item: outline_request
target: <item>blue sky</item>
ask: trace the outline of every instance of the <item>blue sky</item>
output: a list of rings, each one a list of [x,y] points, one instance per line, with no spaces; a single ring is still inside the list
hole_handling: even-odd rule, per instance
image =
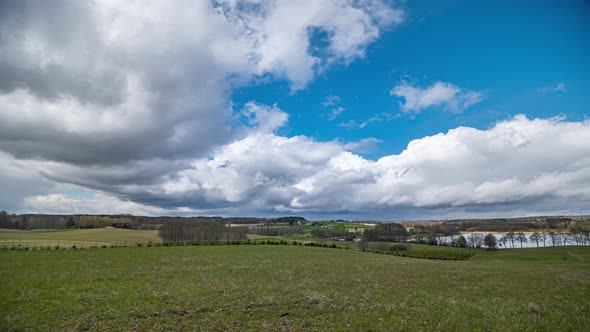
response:
[[[126,213],[152,215],[237,215],[264,216],[301,215],[309,218],[392,219],[426,219],[513,216],[548,214],[590,214],[590,9],[588,1],[476,1],[308,0],[304,6],[291,0],[187,1],[179,5],[168,1],[134,2],[14,1],[0,3],[0,187],[0,209],[16,212],[51,213]]]
[[[384,155],[400,153],[412,139],[447,131],[458,126],[468,126],[483,129],[517,114],[543,118],[564,115],[568,120],[579,121],[585,119],[590,109],[590,17],[590,3],[579,1],[408,1],[405,5],[408,17],[406,22],[384,33],[380,39],[368,48],[366,57],[348,65],[335,66],[312,82],[305,90],[291,94],[288,80],[246,87],[234,91],[232,98],[238,108],[245,103],[253,100],[267,104],[276,104],[290,115],[289,126],[283,131],[291,135],[308,135],[320,140],[340,139],[344,141],[358,140],[370,136],[382,140],[376,151],[364,154],[369,158],[378,158]],[[389,91],[401,80],[409,78],[424,86],[437,81],[450,82],[460,87],[485,91],[486,99],[461,113],[441,112],[439,108],[433,107],[416,116],[404,114],[400,108],[400,99],[390,95]],[[354,129],[338,126],[343,121],[363,122],[384,112],[402,116],[394,120],[374,122],[361,129]],[[329,121],[326,115],[339,106],[346,109],[337,120]],[[322,105],[328,96],[338,96],[342,101],[333,107]],[[565,85],[565,91],[539,92],[544,88],[552,88],[561,83]]]

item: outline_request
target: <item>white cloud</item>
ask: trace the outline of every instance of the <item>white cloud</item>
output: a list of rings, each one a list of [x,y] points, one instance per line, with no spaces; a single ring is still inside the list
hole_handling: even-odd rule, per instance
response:
[[[484,94],[481,92],[464,90],[452,84],[443,82],[436,82],[428,87],[424,88],[413,86],[406,82],[401,82],[390,91],[390,94],[405,99],[401,106],[402,110],[406,112],[413,112],[418,113],[425,109],[433,107],[443,107],[447,110],[455,113],[460,112],[481,101],[485,98]]]
[[[230,116],[228,90],[258,76],[272,75],[289,79],[294,89],[303,88],[319,70],[334,62],[348,62],[363,55],[365,47],[377,38],[382,30],[401,21],[402,11],[385,5],[378,1],[310,1],[304,6],[291,1],[227,1],[184,1],[180,2],[154,1],[147,4],[121,1],[36,3],[17,2],[5,6],[1,17],[0,58],[0,149],[21,157],[34,157],[71,162],[112,162],[126,159],[181,158],[197,153],[203,154],[229,136],[226,129]],[[312,27],[328,32],[327,53],[322,57],[311,54],[308,48],[313,41],[309,32]],[[46,145],[50,138],[60,138],[61,150]],[[89,151],[88,156],[77,155],[75,151]],[[147,150],[138,145],[150,145]]]
[[[377,145],[383,141],[373,137],[369,137],[356,142],[349,142],[344,144],[343,148],[348,151],[359,153],[369,153],[377,151]]]
[[[371,117],[365,121],[359,122],[355,120],[350,120],[345,122],[341,122],[338,126],[345,128],[352,129],[362,129],[371,123],[388,122],[398,118],[402,115],[398,114],[394,115],[386,112],[381,112]]]
[[[293,90],[302,89],[317,75],[334,63],[346,64],[364,55],[365,48],[379,37],[384,30],[401,22],[403,11],[381,1],[312,0],[303,5],[285,0],[269,1],[163,1],[137,2],[106,0],[97,2],[63,1],[42,2],[22,0],[3,4],[0,18],[0,149],[31,172],[39,172],[45,180],[37,182],[42,193],[47,183],[72,183],[112,194],[124,200],[147,200],[146,204],[175,205],[183,202],[153,197],[150,186],[162,179],[172,177],[196,158],[206,157],[213,148],[231,142],[243,129],[234,127],[230,98],[232,90],[262,78],[287,79]],[[251,124],[257,132],[271,132],[287,122],[287,114],[267,111],[274,108],[251,103],[244,109],[245,114],[255,120]],[[2,197],[1,203],[16,210],[22,195],[10,199]],[[316,45],[311,31],[326,32],[326,42]],[[312,51],[318,47],[326,48],[317,54]],[[25,191],[30,195],[38,191]]]
[[[560,82],[558,83],[557,83],[553,86],[549,86],[541,87],[537,88],[537,92],[541,93],[556,92],[566,92],[566,87],[565,83],[561,82]]]
[[[328,120],[331,121],[335,120],[336,119],[343,113],[347,110],[346,109],[342,107],[336,107],[338,108],[334,108],[328,115]]]
[[[354,143],[320,142],[304,136],[285,137],[266,130],[251,130],[231,143],[220,146],[207,158],[197,159],[169,176],[155,178],[151,183],[106,186],[115,196],[106,193],[87,198],[37,195],[27,200],[29,206],[37,206],[48,211],[60,211],[79,206],[79,211],[98,211],[104,207],[102,201],[116,207],[116,211],[151,214],[188,212],[210,214],[250,214],[279,213],[346,215],[354,214],[366,216],[369,212],[379,218],[429,217],[498,216],[526,215],[538,213],[577,213],[585,211],[590,198],[590,122],[566,122],[563,118],[530,119],[520,115],[484,130],[460,126],[447,132],[411,141],[403,152],[371,161],[354,153],[361,153],[380,142],[375,138],[367,138]],[[75,179],[76,169],[44,164],[27,166],[31,169],[38,167],[46,172],[64,172]],[[277,107],[257,105],[270,113],[282,113]],[[272,119],[272,114],[256,113]]]
[[[324,106],[334,106],[340,103],[341,102],[341,98],[337,96],[333,95],[330,95],[326,97],[323,103]]]
[[[558,92],[564,92],[566,91],[566,87],[564,83],[560,82],[562,83],[558,83],[554,88],[553,91]]]
[[[310,0],[303,4],[289,0],[265,1],[252,0],[245,1],[224,0],[218,2],[223,5],[223,11],[230,21],[237,22],[245,29],[244,34],[251,42],[251,48],[258,73],[270,72],[284,76],[291,81],[294,91],[303,87],[314,77],[316,72],[335,62],[347,63],[359,57],[363,57],[366,46],[378,38],[382,30],[389,26],[401,23],[403,19],[403,11],[387,5],[382,1],[354,1],[350,0],[340,1]],[[321,57],[308,53],[309,48],[313,48],[310,32],[314,30],[325,33],[327,45],[323,52],[327,56]]]
[[[368,120],[360,123],[355,120],[350,120],[345,122],[341,122],[338,126],[340,127],[352,129],[361,129],[365,127],[370,123],[373,121],[368,121],[372,119],[372,118]]]
[[[296,1],[225,0],[212,3],[204,1],[103,2],[12,2],[0,12],[0,127],[0,181],[10,194],[0,193],[0,204],[42,212],[119,212],[143,214],[180,213],[184,211],[257,213],[272,211],[303,213],[362,213],[369,211],[388,214],[417,209],[424,211],[463,209],[485,213],[502,208],[528,213],[539,207],[545,211],[564,211],[590,202],[590,123],[518,116],[485,130],[464,127],[412,141],[404,152],[372,161],[357,154],[379,143],[374,137],[347,143],[318,141],[306,136],[282,137],[276,130],[287,125],[288,115],[277,107],[248,102],[240,114],[247,119],[248,127],[232,127],[231,91],[260,77],[287,78],[293,91],[303,88],[334,62],[347,63],[363,56],[368,44],[376,40],[383,30],[403,21],[403,12],[381,1],[310,0],[303,6]],[[424,89],[401,82],[391,93],[404,98],[403,111],[414,112],[438,105],[456,113],[484,99],[482,92],[464,90],[448,83],[438,82]],[[373,122],[389,121],[394,116],[383,112],[361,122],[349,122],[341,125],[362,128]],[[63,182],[93,190],[93,195],[81,197],[63,191]],[[325,36],[325,43],[314,44],[313,33]]]
[[[328,120],[332,121],[336,119],[343,113],[347,110],[345,108],[341,106],[336,107],[337,105],[341,103],[341,98],[337,96],[333,95],[328,95],[330,96],[327,96],[322,104],[327,107],[333,107],[330,113],[326,114],[322,114],[323,116],[327,116]]]
[[[115,197],[95,192],[89,197],[79,197],[63,194],[53,194],[32,196],[25,198],[24,205],[24,211],[27,213],[42,213],[65,214],[123,214],[146,215],[153,215],[164,214],[172,211],[155,207],[147,206],[129,201],[123,201]]]
[[[271,107],[253,102],[247,102],[241,112],[247,118],[250,126],[260,132],[267,132],[271,133],[276,130],[284,126],[288,121],[288,114],[279,109],[276,104]]]
[[[402,153],[383,157],[376,161],[368,160],[347,150],[355,150],[378,143],[378,139],[370,138],[354,143],[318,142],[302,136],[288,138],[268,133],[252,133],[228,145],[219,148],[209,160],[195,160],[194,167],[180,172],[160,187],[180,195],[187,195],[200,202],[208,202],[212,208],[234,206],[250,211],[273,211],[300,213],[362,213],[368,211],[379,211],[383,214],[421,209],[424,216],[428,211],[469,210],[484,214],[495,210],[525,213],[562,211],[587,204],[590,200],[590,156],[590,133],[590,122],[566,122],[562,119],[530,119],[520,115],[485,130],[461,127],[439,134],[412,141]],[[557,207],[547,202],[570,202]]]

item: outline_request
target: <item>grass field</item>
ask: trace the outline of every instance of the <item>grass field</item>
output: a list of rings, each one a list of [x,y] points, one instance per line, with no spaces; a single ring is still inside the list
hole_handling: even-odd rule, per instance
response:
[[[590,328],[590,247],[573,247],[503,250],[490,253],[481,251],[468,261],[443,261],[408,258],[346,250],[293,246],[243,246],[141,247],[75,250],[1,251],[0,256],[0,331],[92,330],[96,331],[119,330],[344,330],[356,331],[377,330],[453,330],[584,331]]]
[[[0,246],[7,245],[16,245],[21,244],[24,246],[52,246],[57,245],[70,246],[75,244],[79,247],[85,247],[106,244],[121,244],[128,243],[128,244],[152,242],[160,242],[161,240],[158,235],[158,231],[152,230],[131,230],[111,228],[97,228],[95,229],[46,230],[20,230],[0,229]]]

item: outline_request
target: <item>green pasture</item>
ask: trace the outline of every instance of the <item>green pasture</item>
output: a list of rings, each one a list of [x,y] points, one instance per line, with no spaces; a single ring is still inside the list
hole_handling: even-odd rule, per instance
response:
[[[417,331],[432,330],[455,331],[586,331],[590,326],[590,247],[565,247],[524,250],[517,249],[492,252],[479,251],[469,261],[447,261],[410,258],[348,250],[298,246],[246,245],[217,245],[213,246],[159,247],[16,251],[0,251],[0,331],[131,331],[220,331],[224,330],[247,331],[326,331]]]

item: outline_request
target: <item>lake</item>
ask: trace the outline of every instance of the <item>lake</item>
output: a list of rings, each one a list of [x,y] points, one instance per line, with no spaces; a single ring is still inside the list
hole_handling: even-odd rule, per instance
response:
[[[538,233],[538,237],[536,240],[533,232],[513,233],[513,238],[505,233],[490,232],[496,237],[498,248],[534,248],[539,247],[562,246],[590,245],[590,238],[581,234],[577,234],[555,233],[551,234],[547,233]],[[473,247],[480,242],[482,247],[486,247],[483,243],[483,238],[490,233],[478,232],[471,233],[461,233],[467,240],[468,246]],[[439,245],[448,245],[454,240],[458,238],[458,234],[457,236],[450,236],[440,237],[438,240]],[[519,234],[523,234],[522,238]]]

